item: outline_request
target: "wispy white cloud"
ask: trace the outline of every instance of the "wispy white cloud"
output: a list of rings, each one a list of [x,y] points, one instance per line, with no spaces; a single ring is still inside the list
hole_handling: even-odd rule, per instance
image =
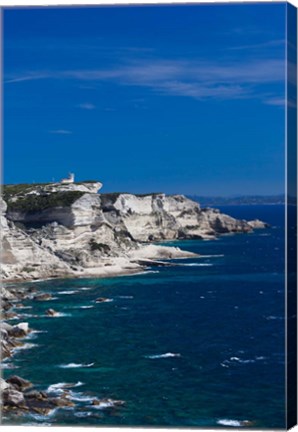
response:
[[[264,103],[268,105],[281,106],[283,106],[283,108],[286,104],[285,98],[269,98],[264,100]]]
[[[16,75],[4,80],[4,84],[18,83],[19,82],[29,81],[42,79],[49,78],[49,73],[47,72],[34,72],[18,76]]]
[[[93,104],[91,103],[82,103],[78,105],[77,106],[77,107],[85,110],[93,110],[97,107]]]
[[[170,61],[148,59],[141,61],[136,61],[113,68],[101,69],[90,69],[55,71],[44,71],[26,74],[22,76],[9,77],[6,84],[28,79],[45,79],[76,80],[86,82],[113,82],[119,85],[127,85],[147,87],[156,92],[167,95],[190,97],[201,100],[206,99],[229,99],[254,98],[265,99],[260,92],[260,86],[283,82],[285,75],[285,62],[281,59],[270,59],[239,61],[227,61],[209,62],[201,60],[193,61],[174,60]],[[83,109],[94,109],[93,104],[85,103],[79,106]]]
[[[278,39],[274,40],[270,40],[254,44],[246,44],[238,45],[226,48],[228,50],[232,50],[230,51],[237,50],[251,50],[249,49],[257,50],[271,48],[281,47],[286,46],[285,40],[283,39]]]
[[[49,133],[54,134],[67,135],[72,134],[72,131],[68,130],[60,129],[56,130],[50,130]]]

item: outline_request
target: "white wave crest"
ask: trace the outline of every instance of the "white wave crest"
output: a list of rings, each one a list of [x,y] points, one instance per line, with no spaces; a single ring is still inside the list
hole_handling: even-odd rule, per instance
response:
[[[44,333],[48,333],[48,331],[46,330],[31,330],[31,334],[37,334]]]
[[[92,402],[97,399],[96,398],[91,396],[84,395],[84,394],[80,392],[76,392],[70,391],[68,395],[68,399],[73,400],[71,401],[84,402]]]
[[[70,317],[73,316],[69,313],[57,312],[53,315],[44,315],[45,317],[52,318],[66,317]]]
[[[30,349],[38,346],[38,344],[30,343],[25,343],[25,344],[18,346],[14,348],[13,347],[13,352],[26,349]]]
[[[151,355],[145,356],[146,358],[153,359],[171,358],[176,357],[181,357],[181,354],[179,353],[173,353],[169,352],[164,354]]]
[[[264,356],[257,356],[253,359],[242,359],[238,357],[234,356],[233,357],[229,357],[231,358],[227,360],[224,360],[221,364],[222,367],[226,367],[227,368],[232,365],[235,364],[252,364],[257,362],[255,361],[261,361],[266,360],[266,357]]]
[[[245,425],[246,421],[242,421],[230,419],[221,419],[217,421],[217,424],[225,426],[240,427]]]
[[[60,368],[88,368],[93,366],[95,364],[93,363],[86,364],[76,363],[68,363],[70,364],[59,365]]]
[[[19,366],[17,366],[11,363],[6,363],[2,362],[4,363],[0,363],[0,370],[4,370],[4,369],[8,370],[15,369],[19,368]]]
[[[84,383],[80,381],[76,382],[78,383],[67,383],[63,382],[50,385],[47,390],[47,392],[54,393],[61,393],[66,389],[78,387],[84,385]]]
[[[75,415],[75,416],[79,418],[83,418],[88,417],[92,415],[92,412],[88,411],[80,411],[73,414]]]
[[[72,290],[68,291],[61,291],[57,292],[57,294],[64,295],[69,295],[77,293],[78,292],[74,290],[70,291]]]
[[[18,314],[18,319],[29,318],[36,317],[36,315],[24,313],[20,314]]]
[[[214,265],[210,263],[187,263],[185,264],[180,264],[183,266],[201,267],[209,267]]]

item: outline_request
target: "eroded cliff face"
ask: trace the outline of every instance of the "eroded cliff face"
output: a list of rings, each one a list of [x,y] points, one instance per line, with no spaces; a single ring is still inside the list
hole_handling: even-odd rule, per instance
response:
[[[153,241],[183,239],[201,239],[212,238],[218,234],[232,232],[247,232],[251,231],[251,227],[244,221],[239,221],[214,209],[201,209],[199,204],[181,195],[168,196],[164,194],[141,196],[126,194],[121,194],[113,201],[109,201],[109,211],[114,215],[118,210],[118,220],[125,225],[126,229],[136,241]],[[105,213],[105,204],[103,208]]]
[[[248,232],[255,228],[266,226],[259,221],[246,222],[237,220],[214,209],[201,209],[199,204],[181,195],[168,196],[163,194],[140,195],[124,194],[98,194],[93,191],[72,190],[48,189],[38,188],[38,193],[34,193],[34,188],[27,193],[7,195],[8,206],[1,200],[2,250],[2,270],[4,279],[29,279],[72,276],[104,276],[138,271],[143,268],[145,261],[192,256],[188,253],[176,248],[154,245],[149,243],[163,240],[212,238],[219,234],[233,232]]]
[[[65,262],[61,261],[52,251],[45,247],[41,247],[38,241],[37,242],[24,230],[20,229],[13,223],[5,218],[6,207],[6,203],[0,198],[1,220],[1,269],[3,279],[8,279],[39,278],[41,274],[45,278],[62,276],[70,271],[69,265]]]

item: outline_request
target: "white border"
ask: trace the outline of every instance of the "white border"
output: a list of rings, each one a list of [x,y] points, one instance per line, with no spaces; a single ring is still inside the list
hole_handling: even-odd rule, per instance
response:
[[[87,0],[85,3],[81,0],[0,0],[0,6],[6,6],[10,7],[17,6],[61,6],[65,5],[72,6],[78,5],[82,6],[95,5],[116,5],[149,4],[164,4],[199,3],[286,3],[286,0],[262,0],[260,1],[252,0],[186,0],[188,1],[182,0],[125,0]],[[288,3],[292,4],[298,8],[298,0],[288,0]]]
[[[262,0],[258,2],[255,0],[197,0],[161,0],[163,1],[155,0],[87,0],[86,2],[82,2],[82,0],[0,0],[0,7],[34,7],[39,6],[43,7],[68,6],[125,5],[150,4],[183,4],[214,3],[289,3],[298,8],[298,0],[288,0],[287,2],[283,0]],[[118,427],[108,427],[102,426],[99,422],[98,427],[83,427],[77,426],[69,427],[65,426],[61,427],[51,426],[51,432],[69,432],[74,430],[78,432],[84,431],[97,432],[143,432],[147,430],[152,430],[157,432],[172,431],[184,431],[188,432],[191,430],[213,432],[228,432],[240,430],[235,428],[225,429],[221,428],[213,429],[203,429],[199,428],[193,429],[184,429],[172,428],[168,429],[164,428],[140,428]],[[1,426],[1,432],[26,432],[32,431],[32,426]],[[49,431],[48,427],[36,426],[38,432],[47,432]],[[291,429],[294,432],[298,432],[298,426]],[[249,429],[255,432],[264,432],[264,431],[253,429]],[[269,432],[269,428],[265,430]]]

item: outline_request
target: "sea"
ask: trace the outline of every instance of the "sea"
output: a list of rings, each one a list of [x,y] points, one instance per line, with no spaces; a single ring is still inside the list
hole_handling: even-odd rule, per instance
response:
[[[279,205],[256,206],[222,206],[222,211],[235,217],[248,220],[258,218],[270,224],[269,228],[257,230],[248,234],[224,235],[215,240],[205,241],[197,240],[166,242],[201,255],[197,258],[174,260],[175,266],[165,267],[153,267],[138,275],[101,279],[79,279],[51,280],[33,283],[36,289],[52,294],[52,300],[45,302],[23,301],[25,308],[20,310],[21,320],[27,322],[34,331],[26,339],[24,348],[17,351],[12,359],[4,361],[2,365],[4,378],[16,374],[31,381],[37,390],[47,390],[54,396],[66,391],[76,406],[51,411],[48,415],[28,414],[21,417],[4,415],[3,424],[29,425],[185,427],[196,428],[285,428],[285,256],[284,207]],[[45,313],[50,307],[59,313],[57,317],[48,317]],[[105,298],[105,302],[95,302],[99,298]]]

